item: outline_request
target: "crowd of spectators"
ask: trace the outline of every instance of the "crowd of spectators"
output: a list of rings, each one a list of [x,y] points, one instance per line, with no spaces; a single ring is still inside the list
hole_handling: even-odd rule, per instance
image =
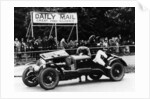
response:
[[[21,38],[19,41],[18,38],[15,38],[14,45],[15,52],[19,53],[20,52],[34,51],[49,50],[53,50],[59,48],[68,49],[77,48],[79,46],[96,47],[103,47],[108,48],[108,47],[112,50],[113,50],[118,53],[119,53],[120,49],[118,48],[123,45],[126,45],[122,50],[127,51],[125,52],[129,52],[129,46],[126,46],[129,45],[134,45],[135,43],[131,38],[130,40],[130,35],[128,39],[124,40],[120,35],[115,37],[107,38],[109,37],[103,37],[92,35],[91,35],[88,40],[79,40],[78,42],[75,40],[71,40],[68,42],[66,42],[65,38],[63,38],[59,41],[56,41],[56,38],[52,36],[48,37],[49,36],[45,36],[42,38],[39,36],[37,39],[33,38],[29,38],[25,40],[23,39],[25,38]],[[17,56],[20,57],[22,56]]]
[[[21,52],[32,51],[47,50],[56,49],[56,44],[55,37],[54,39],[51,35],[49,38],[47,36],[43,37],[43,39],[39,36],[37,39],[33,38],[28,38],[25,42],[24,38],[21,38],[21,42],[20,40],[17,39],[19,38],[15,38],[14,45],[15,52]]]

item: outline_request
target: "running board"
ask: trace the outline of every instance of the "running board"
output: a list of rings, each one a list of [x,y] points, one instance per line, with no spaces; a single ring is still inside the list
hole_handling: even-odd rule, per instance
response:
[[[80,69],[72,70],[64,70],[64,73],[73,72],[83,73],[94,72],[100,72],[104,73],[104,71],[102,69],[98,68],[78,68]]]

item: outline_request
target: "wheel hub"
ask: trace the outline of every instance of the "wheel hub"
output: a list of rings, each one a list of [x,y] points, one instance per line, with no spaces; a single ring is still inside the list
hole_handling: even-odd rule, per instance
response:
[[[47,79],[50,81],[52,81],[52,77],[51,76],[47,76]]]
[[[119,70],[115,70],[115,71],[118,75],[120,72]]]

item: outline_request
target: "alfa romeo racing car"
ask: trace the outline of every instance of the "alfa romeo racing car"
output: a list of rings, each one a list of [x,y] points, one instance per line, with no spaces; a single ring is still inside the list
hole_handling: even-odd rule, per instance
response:
[[[65,80],[69,80],[78,78],[82,76],[83,75],[87,75],[93,80],[98,80],[104,75],[110,78],[110,80],[117,81],[118,81],[122,80],[125,74],[125,66],[127,66],[126,62],[117,56],[110,54],[106,54],[108,55],[107,62],[107,66],[105,66],[105,67],[93,62],[93,57],[94,59],[95,55],[92,55],[91,57],[87,55],[70,55],[64,50],[59,50],[57,51],[40,54],[40,59],[36,62],[37,63],[27,67],[24,71],[22,77],[23,82],[26,86],[33,87],[37,86],[38,84],[44,89],[48,90],[53,89],[58,85],[59,81]]]

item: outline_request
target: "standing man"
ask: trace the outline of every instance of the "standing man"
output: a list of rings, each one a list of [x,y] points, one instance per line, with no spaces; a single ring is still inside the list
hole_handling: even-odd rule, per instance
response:
[[[77,50],[76,54],[77,53],[79,55],[87,55],[91,57],[91,53],[89,48],[85,46],[80,46]]]
[[[66,49],[68,46],[68,45],[63,37],[60,42],[60,46],[62,49]]]
[[[26,42],[25,44],[24,38],[21,38],[21,52],[26,52]]]
[[[15,48],[16,53],[17,51],[17,57],[19,61],[21,58],[21,44],[19,40],[17,39],[19,38],[15,38],[14,44]]]
[[[91,57],[91,53],[89,48],[85,46],[80,46],[77,50],[76,54],[77,52],[77,54],[82,56],[83,55],[87,55]],[[85,77],[86,81],[90,81],[88,79],[88,76],[86,74]],[[79,82],[81,82],[81,77],[79,77]]]

